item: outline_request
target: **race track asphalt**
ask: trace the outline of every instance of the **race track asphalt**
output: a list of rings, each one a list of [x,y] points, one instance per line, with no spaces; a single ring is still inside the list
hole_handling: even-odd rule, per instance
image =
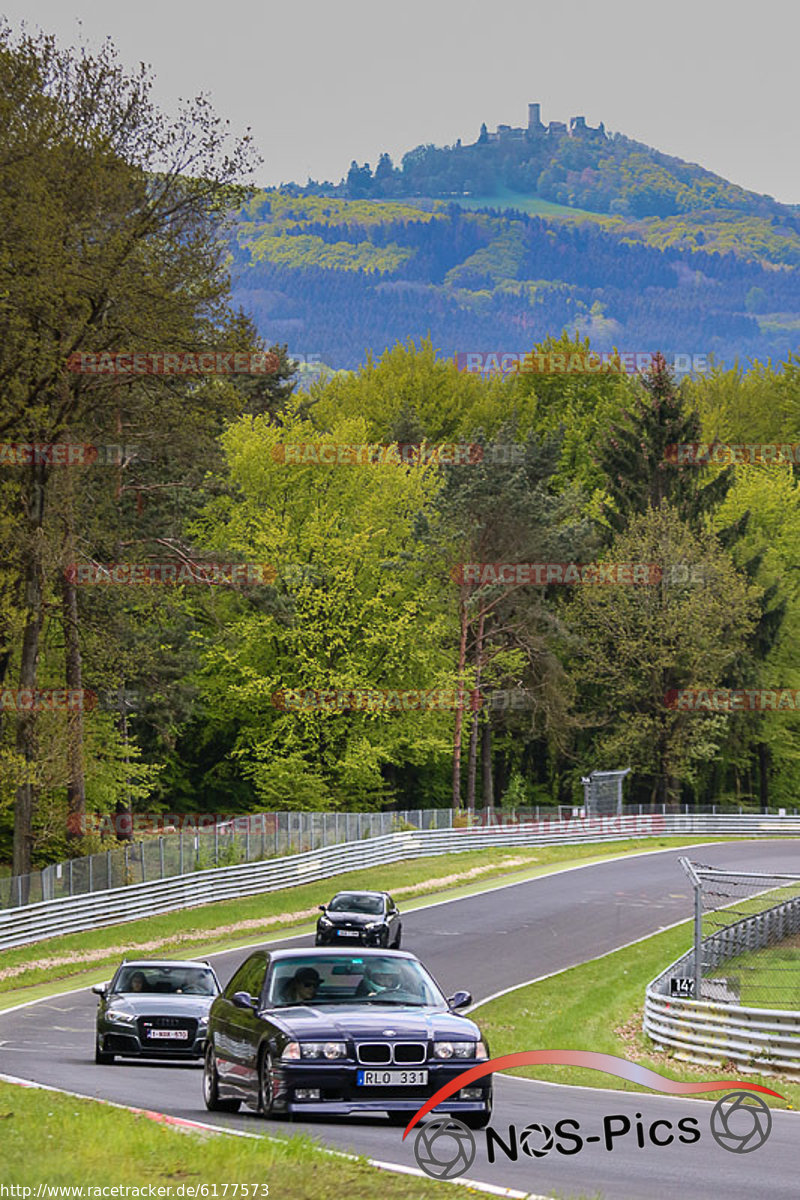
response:
[[[677,860],[682,853],[704,863],[753,871],[798,872],[800,839],[722,843],[636,856],[568,871],[405,912],[403,946],[419,956],[448,994],[466,987],[478,1002],[498,991],[592,958],[691,916],[691,888]],[[718,1147],[709,1133],[710,1102],[552,1085],[497,1075],[492,1126],[505,1137],[509,1126],[552,1125],[562,1119],[578,1120],[583,1136],[598,1139],[569,1156],[554,1149],[540,1159],[520,1153],[516,1162],[497,1149],[494,1163],[487,1161],[485,1133],[476,1133],[477,1154],[467,1176],[484,1183],[548,1196],[638,1200],[687,1194],[696,1200],[796,1199],[800,1193],[800,1116],[774,1109],[771,1138],[758,1152],[738,1155]],[[412,1167],[415,1130],[403,1143],[401,1129],[363,1120],[267,1123],[247,1110],[233,1116],[207,1113],[202,1100],[200,1067],[126,1062],[100,1068],[93,1063],[94,995],[85,989],[0,1015],[0,1072],[125,1104],[258,1133],[308,1131],[333,1147]],[[693,1144],[654,1145],[646,1134],[653,1121],[697,1116],[702,1137]],[[605,1148],[603,1119],[626,1114],[632,1130]],[[237,950],[213,956],[223,986],[248,951]],[[269,941],[272,946],[310,944],[309,936]],[[641,1114],[645,1145],[638,1147],[635,1114]],[[731,1077],[731,1071],[710,1069],[706,1078]],[[321,902],[336,887],[320,884]],[[560,1048],[570,1048],[570,1031],[565,1028]],[[381,887],[378,870],[373,886]],[[656,1136],[668,1136],[664,1125]]]

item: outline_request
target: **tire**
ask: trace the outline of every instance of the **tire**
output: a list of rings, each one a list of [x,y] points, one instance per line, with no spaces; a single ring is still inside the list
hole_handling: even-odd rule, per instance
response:
[[[320,946],[324,945],[324,940],[318,933],[315,937],[315,946]]]
[[[381,948],[388,948],[389,932],[387,928],[379,935],[378,942],[378,946]]]
[[[115,1055],[110,1053],[103,1052],[100,1048],[100,1042],[97,1038],[95,1048],[95,1063],[98,1065],[112,1065],[115,1060]]]
[[[391,948],[395,949],[399,949],[401,945],[402,929],[402,925],[398,925],[397,933],[394,941]]]
[[[272,1058],[268,1050],[265,1050],[261,1058],[259,1070],[259,1093],[258,1112],[267,1120],[275,1117],[272,1083]]]
[[[210,1043],[207,1047],[204,1062],[203,1091],[205,1106],[209,1111],[218,1112],[238,1112],[242,1101],[236,1099],[220,1099],[218,1087],[219,1082],[213,1047]]]

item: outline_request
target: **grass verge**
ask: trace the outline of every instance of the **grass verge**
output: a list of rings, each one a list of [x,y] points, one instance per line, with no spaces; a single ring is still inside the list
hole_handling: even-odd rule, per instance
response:
[[[632,853],[693,845],[710,839],[657,837],[625,840],[621,842],[465,852],[428,857],[338,875],[329,880],[173,912],[26,945],[4,952],[0,969],[0,1010],[55,992],[59,987],[41,985],[71,983],[88,986],[109,976],[107,968],[117,966],[123,955],[192,957],[256,944],[260,937],[312,933],[320,902],[339,889],[375,888],[392,892],[405,912],[413,908],[412,898],[424,899],[424,903],[470,895],[489,886],[521,881],[586,862],[599,862]]]
[[[479,1006],[472,1012],[489,1039],[492,1057],[533,1048],[588,1050],[615,1055],[649,1067],[672,1079],[690,1082],[715,1078],[743,1078],[748,1082],[762,1084],[785,1095],[787,1103],[765,1096],[770,1106],[800,1108],[800,1084],[783,1076],[743,1075],[732,1062],[719,1067],[687,1065],[654,1047],[641,1028],[645,988],[650,981],[691,946],[692,926],[690,921],[640,942],[521,988]],[[563,1084],[637,1092],[643,1089],[613,1076],[583,1068],[542,1066],[515,1069],[508,1073]],[[720,1097],[711,1093],[712,1102]]]
[[[223,1197],[222,1185],[229,1184],[227,1195],[234,1200],[234,1184],[239,1184],[236,1200],[290,1197],[295,1200],[372,1200],[379,1195],[384,1200],[460,1200],[476,1194],[473,1190],[420,1177],[398,1175],[369,1166],[365,1159],[354,1160],[326,1153],[306,1135],[254,1139],[189,1131],[190,1143],[186,1131],[104,1104],[0,1082],[0,1128],[2,1132],[2,1162],[0,1180],[3,1184],[35,1188],[39,1183],[92,1187],[120,1185],[147,1190],[150,1185],[171,1189],[160,1194],[165,1197]]]

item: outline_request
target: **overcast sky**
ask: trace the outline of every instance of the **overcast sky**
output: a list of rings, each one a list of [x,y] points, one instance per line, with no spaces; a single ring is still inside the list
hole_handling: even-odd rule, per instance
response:
[[[800,203],[800,157],[797,153],[799,5],[785,0],[655,0],[570,0],[563,6],[537,0],[241,0],[27,0],[0,0],[0,10],[15,27],[24,19],[72,44],[83,37],[94,45],[110,35],[126,65],[152,64],[156,98],[167,112],[174,113],[178,99],[208,92],[218,112],[239,129],[251,126],[264,161],[256,182],[268,185],[311,178],[339,180],[353,159],[373,165],[384,149],[395,159],[422,142],[475,141],[481,122],[525,125],[528,101],[540,101],[544,122],[578,115],[704,167],[750,189],[789,203]]]

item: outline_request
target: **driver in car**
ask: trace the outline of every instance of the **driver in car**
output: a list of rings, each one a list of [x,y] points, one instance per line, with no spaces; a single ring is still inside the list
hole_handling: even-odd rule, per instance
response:
[[[401,971],[400,964],[379,963],[365,971],[364,977],[356,990],[356,996],[363,997],[385,996],[389,1000],[396,994],[402,993],[404,997],[408,996],[408,983]]]

